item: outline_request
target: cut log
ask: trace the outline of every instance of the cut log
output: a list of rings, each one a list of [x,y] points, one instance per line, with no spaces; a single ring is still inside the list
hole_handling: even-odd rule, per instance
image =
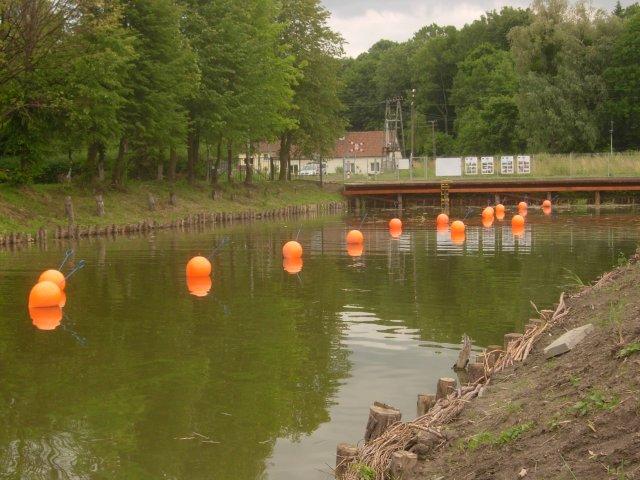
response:
[[[433,394],[418,394],[417,405],[417,416],[420,417],[424,415],[435,405],[436,401],[436,396]]]
[[[462,347],[458,357],[458,359],[454,367],[455,370],[461,370],[465,369],[468,362],[469,362],[469,358],[471,353],[471,341],[469,337],[464,333],[462,340]]]
[[[365,443],[375,439],[384,433],[392,425],[401,420],[401,412],[395,408],[386,404],[379,402],[375,402],[370,408],[369,418],[367,424],[364,437]]]
[[[437,387],[436,400],[439,400],[445,398],[455,390],[456,386],[456,380],[452,378],[443,377],[438,380]]]
[[[472,363],[468,365],[468,382],[471,384],[475,384],[479,380],[485,376],[484,367],[484,363]]]
[[[415,469],[417,465],[418,459],[415,453],[404,451],[397,451],[392,454],[390,466],[390,476],[395,480],[411,480],[415,478]]]
[[[348,471],[350,464],[356,459],[358,451],[357,447],[353,445],[345,443],[342,443],[337,446],[336,465],[334,473],[336,479],[342,479]]]

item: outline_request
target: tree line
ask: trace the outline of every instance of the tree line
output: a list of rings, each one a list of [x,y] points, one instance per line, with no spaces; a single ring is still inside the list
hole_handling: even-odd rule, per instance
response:
[[[326,152],[345,126],[338,91],[343,39],[327,26],[328,13],[317,0],[0,0],[0,180],[24,183],[38,178],[46,167],[65,171],[73,165],[82,178],[97,183],[121,186],[127,177],[176,179],[179,169],[191,183],[206,175],[215,186],[222,173],[230,178],[239,151],[249,158],[256,143],[265,139],[280,143],[280,178],[286,179],[292,146],[308,154]],[[250,161],[244,160],[244,182],[251,183],[254,172]]]
[[[492,11],[460,29],[450,26],[429,25],[418,31],[410,40],[400,43],[382,40],[356,58],[342,60],[342,77],[345,85],[340,97],[346,106],[349,123],[355,129],[381,128],[386,99],[402,97],[406,119],[410,127],[409,105],[413,102],[415,110],[416,154],[432,155],[434,135],[437,154],[484,154],[524,152],[589,152],[609,150],[612,128],[614,150],[640,149],[640,8],[637,3],[624,9],[619,2],[611,13],[593,9],[581,2],[571,6],[566,0],[535,0],[528,9],[506,7],[499,11]]]

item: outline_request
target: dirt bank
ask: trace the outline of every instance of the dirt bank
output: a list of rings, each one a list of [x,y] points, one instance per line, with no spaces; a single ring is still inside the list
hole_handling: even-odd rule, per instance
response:
[[[596,286],[584,288],[567,299],[568,314],[559,325],[544,335],[526,360],[495,375],[481,397],[472,401],[457,419],[443,429],[446,440],[441,448],[429,453],[417,478],[428,480],[443,479],[601,479],[640,479],[640,342],[640,267],[635,256],[629,263],[606,275]],[[541,350],[565,331],[587,323],[595,325],[595,331],[571,352],[546,361]]]

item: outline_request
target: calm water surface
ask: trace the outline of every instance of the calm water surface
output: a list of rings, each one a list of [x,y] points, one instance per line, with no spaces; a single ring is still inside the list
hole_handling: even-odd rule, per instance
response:
[[[70,245],[51,242],[48,247],[0,252],[0,479],[278,479],[327,479],[338,441],[357,441],[363,434],[369,404],[376,399],[400,407],[406,420],[414,417],[416,393],[433,390],[437,377],[450,374],[460,336],[466,332],[481,346],[501,342],[503,333],[521,329],[532,312],[531,299],[542,309],[555,301],[566,282],[568,270],[589,282],[635,250],[639,237],[639,218],[630,214],[563,214],[546,217],[531,211],[524,237],[515,240],[507,223],[485,228],[471,222],[464,247],[451,244],[448,235],[436,234],[430,214],[426,223],[414,218],[397,241],[390,238],[384,222],[369,221],[362,227],[367,240],[363,257],[351,258],[343,247],[345,232],[358,222],[334,217],[287,225],[265,223],[197,233],[169,232],[147,237],[85,241],[75,245],[78,259],[85,259],[88,266],[70,281],[62,325],[53,331],[40,331],[32,325],[26,306],[28,291],[41,270],[57,265]],[[206,253],[226,236],[231,242],[214,260],[214,284],[208,296],[200,298],[188,293],[183,269],[190,255]],[[280,250],[283,242],[295,236],[301,225],[300,241],[305,247],[304,267],[299,275],[284,273]]]

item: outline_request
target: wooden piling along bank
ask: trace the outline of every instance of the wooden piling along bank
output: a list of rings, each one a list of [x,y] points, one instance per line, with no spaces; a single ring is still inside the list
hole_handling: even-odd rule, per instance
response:
[[[533,346],[545,332],[562,321],[570,311],[566,306],[563,293],[555,310],[542,310],[539,319],[529,320],[524,334],[512,333],[504,335],[504,346],[491,345],[466,366],[467,383],[459,386],[454,378],[441,378],[436,385],[436,394],[424,393],[418,395],[417,409],[418,417],[413,422],[400,422],[400,412],[391,406],[376,402],[371,408],[363,445],[358,447],[344,443],[338,446],[335,473],[337,480],[359,480],[359,470],[362,465],[374,470],[376,480],[385,480],[389,478],[405,480],[418,480],[417,468],[419,460],[424,460],[447,442],[443,427],[457,417],[469,401],[482,394],[489,383],[493,374],[527,358]],[[383,421],[376,423],[375,435],[370,435],[372,419],[380,409],[390,412],[397,412],[396,416],[386,415]]]
[[[121,225],[93,226],[82,226],[76,225],[72,202],[69,196],[65,202],[65,210],[69,226],[58,226],[51,233],[54,239],[76,239],[101,236],[113,236],[130,234],[145,233],[158,230],[179,229],[184,230],[221,225],[230,225],[237,221],[242,222],[249,222],[261,220],[283,219],[300,216],[313,216],[321,214],[333,214],[343,212],[346,207],[346,202],[332,202],[317,204],[299,205],[261,211],[227,212],[203,213],[190,215],[182,219],[163,223],[152,220],[145,220],[140,222]],[[15,232],[0,234],[0,247],[8,247],[36,243],[45,243],[49,237],[49,233],[45,228],[41,228],[36,232]],[[104,215],[104,204],[101,198],[96,198],[98,214]]]

